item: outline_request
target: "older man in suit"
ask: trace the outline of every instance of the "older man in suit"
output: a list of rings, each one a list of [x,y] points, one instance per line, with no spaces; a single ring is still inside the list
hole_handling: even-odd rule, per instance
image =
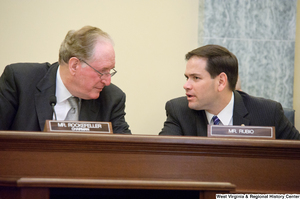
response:
[[[115,66],[115,54],[113,46],[113,42],[107,33],[96,27],[86,26],[77,31],[69,31],[61,45],[59,53],[59,62],[51,65],[48,63],[19,63],[10,65],[6,67],[0,79],[0,130],[40,131],[44,129],[45,121],[53,119],[57,116],[57,120],[64,120],[68,118],[68,112],[72,107],[70,99],[75,99],[78,113],[73,120],[92,121],[103,121],[112,122],[113,132],[115,133],[130,134],[129,126],[125,120],[125,93],[115,85],[111,84],[111,77],[116,73]],[[55,115],[49,101],[53,101],[53,95],[56,100]]]
[[[196,49],[188,53],[186,56],[187,63],[185,73],[187,80],[184,86],[186,93],[186,97],[182,97],[171,100],[166,103],[166,107],[167,117],[160,135],[174,135],[197,136],[207,136],[207,125],[216,123],[223,125],[239,125],[262,126],[275,126],[276,139],[300,139],[299,133],[284,115],[282,107],[280,103],[271,100],[250,96],[244,92],[235,90],[238,77],[238,62],[236,57],[229,51],[225,48],[217,45],[208,45]]]

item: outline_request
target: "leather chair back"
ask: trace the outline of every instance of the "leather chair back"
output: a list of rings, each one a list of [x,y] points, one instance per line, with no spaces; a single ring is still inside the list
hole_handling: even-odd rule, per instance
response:
[[[283,108],[284,112],[284,115],[288,118],[290,122],[294,125],[295,112],[296,111],[290,108]]]

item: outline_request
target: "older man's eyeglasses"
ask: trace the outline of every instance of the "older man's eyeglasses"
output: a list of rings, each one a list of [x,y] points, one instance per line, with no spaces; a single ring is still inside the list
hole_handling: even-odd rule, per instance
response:
[[[90,65],[85,61],[81,59],[78,59],[83,62],[93,69],[93,70],[99,74],[100,78],[105,77],[109,77],[110,75],[110,77],[114,76],[117,72],[114,68],[109,71],[111,72],[103,73],[100,72]]]

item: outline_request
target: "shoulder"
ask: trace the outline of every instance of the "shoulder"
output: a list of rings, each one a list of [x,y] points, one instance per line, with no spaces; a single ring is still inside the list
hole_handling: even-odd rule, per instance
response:
[[[126,97],[125,93],[117,86],[111,83],[109,86],[103,87],[105,88],[101,91],[100,96],[98,99],[98,100],[107,102],[108,103],[119,103],[121,101],[125,101]]]
[[[180,97],[172,99],[168,101],[167,100],[167,104],[172,104],[177,106],[188,107],[188,104],[187,97],[183,97],[185,96],[181,97]]]
[[[237,101],[238,103],[241,99],[247,107],[251,107],[259,109],[259,108],[266,109],[267,107],[274,108],[277,106],[280,106],[280,103],[273,100],[260,97],[258,97],[252,96],[244,92],[240,91],[236,91],[235,93],[236,97],[235,98]]]
[[[100,93],[105,93],[111,95],[124,95],[125,93],[117,86],[111,83],[109,86],[104,87],[103,91]]]
[[[188,106],[188,102],[187,97],[183,96],[185,97],[180,97],[169,100],[166,104],[165,108],[168,113],[173,112],[175,114],[184,115],[197,114],[197,111],[189,108]]]
[[[13,63],[15,64],[11,64],[5,67],[3,74],[6,75],[13,75],[19,77],[26,77],[35,78],[39,76],[44,75],[49,69],[51,65],[48,63]]]
[[[268,125],[270,125],[274,126],[274,123],[277,117],[283,117],[283,112],[282,107],[280,103],[273,100],[260,97],[255,97],[248,94],[244,92],[236,92],[235,90],[234,107],[234,112],[251,120],[252,125],[261,125],[267,123],[265,122],[274,122],[270,124],[268,123]]]
[[[14,63],[7,66],[6,65],[6,69],[11,70],[23,72],[29,71],[40,70],[48,70],[50,67],[51,66],[50,63],[46,62],[44,63]]]

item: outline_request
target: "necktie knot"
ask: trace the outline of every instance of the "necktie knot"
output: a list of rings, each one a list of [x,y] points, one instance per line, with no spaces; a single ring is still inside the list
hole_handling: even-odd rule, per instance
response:
[[[79,101],[78,97],[71,97],[69,98],[68,99],[69,104],[70,102],[71,107],[73,110],[73,111],[78,108],[78,101]]]
[[[212,120],[214,124],[215,125],[219,125],[220,121],[220,120],[217,116],[213,116],[212,119]]]
[[[65,120],[78,121],[79,111],[79,104],[78,106],[79,98],[77,97],[70,97],[67,99],[70,104],[71,108],[67,114],[67,115],[65,119]]]

